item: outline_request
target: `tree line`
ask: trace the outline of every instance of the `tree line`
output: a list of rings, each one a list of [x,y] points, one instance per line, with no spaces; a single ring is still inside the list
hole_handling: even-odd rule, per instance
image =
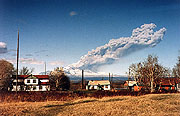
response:
[[[12,84],[12,75],[16,75],[16,71],[18,71],[14,68],[13,64],[5,60],[0,60],[0,90],[6,90],[7,92],[8,88],[8,87],[13,86],[9,84]],[[60,68],[56,68],[53,72],[57,72],[56,73],[52,73],[49,75],[50,85],[52,89],[57,90],[69,90],[70,88],[70,80],[68,76],[66,75],[65,75],[64,71],[59,69]],[[31,75],[34,71],[34,69],[33,68],[23,67],[21,67],[23,68],[19,70],[18,74],[21,75]]]
[[[173,77],[180,78],[180,57],[179,55],[178,60],[173,69],[171,71],[170,69],[163,66],[158,62],[158,58],[157,56],[149,55],[148,56],[144,61],[138,63],[132,64],[129,67],[129,76],[134,78],[138,83],[142,84],[148,88],[150,88],[151,92],[155,91],[154,90],[154,86],[156,86],[156,80],[160,78],[167,77]],[[57,90],[69,90],[70,88],[70,81],[68,76],[64,73],[63,69],[57,68],[55,70],[50,73],[49,77],[50,81],[50,85],[52,89]],[[5,60],[0,60],[0,90],[7,90],[11,80],[12,80],[12,75],[16,75],[16,71],[12,63],[9,62]],[[34,69],[29,69],[28,67],[24,67],[19,71],[19,75],[29,75],[33,73]]]
[[[154,92],[154,85],[155,87],[157,83],[156,82],[157,79],[167,77],[175,77],[180,78],[180,56],[178,57],[178,61],[172,70],[172,72],[170,69],[163,66],[158,62],[158,57],[156,56],[148,55],[148,56],[145,60],[145,61],[130,65],[129,68],[129,76],[134,78],[137,82],[145,86],[149,89],[150,87],[151,92]]]

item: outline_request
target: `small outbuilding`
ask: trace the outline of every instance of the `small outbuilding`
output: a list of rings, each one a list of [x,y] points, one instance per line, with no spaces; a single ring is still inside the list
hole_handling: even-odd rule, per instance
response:
[[[131,90],[133,90],[135,85],[136,87],[137,85],[137,81],[132,80],[128,80],[124,82],[124,88]]]
[[[111,89],[110,82],[109,80],[102,80],[94,81],[92,80],[88,82],[88,85],[86,85],[86,90],[110,90]]]
[[[157,89],[161,91],[162,90],[170,91],[173,90],[180,91],[180,79],[178,78],[171,77],[169,78],[161,78],[157,80],[157,84],[158,83],[156,87]]]

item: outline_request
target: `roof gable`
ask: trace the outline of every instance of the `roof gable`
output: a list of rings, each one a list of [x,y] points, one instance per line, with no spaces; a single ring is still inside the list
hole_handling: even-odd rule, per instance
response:
[[[31,75],[26,78],[27,79],[37,79],[37,77],[33,75]]]

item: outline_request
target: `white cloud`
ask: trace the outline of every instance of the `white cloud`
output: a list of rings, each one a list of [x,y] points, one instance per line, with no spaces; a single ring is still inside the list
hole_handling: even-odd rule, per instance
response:
[[[20,58],[20,63],[29,64],[34,64],[39,65],[44,64],[44,61],[40,61],[33,58]]]
[[[0,43],[0,47],[2,48],[6,48],[7,45],[5,44],[7,43],[1,42]]]
[[[3,42],[0,42],[0,54],[5,53],[7,53],[7,44]]]
[[[73,11],[71,11],[69,15],[72,16],[78,15],[77,14],[77,12]]]
[[[45,63],[42,61],[37,60],[33,58],[20,58],[19,60],[20,62],[18,63],[27,64],[32,64],[41,65]],[[14,64],[17,62],[16,59],[5,59],[8,61]]]
[[[51,65],[59,65],[59,67],[60,67],[65,64],[63,63],[65,62],[57,61],[53,61],[48,63]]]
[[[81,57],[81,58],[78,62],[73,64],[69,66],[68,67],[69,70],[73,70],[78,69],[82,70],[82,69],[86,70],[90,70],[96,72],[99,67],[106,64],[113,64],[114,62],[122,57],[127,56],[127,55],[142,49],[155,46],[163,39],[164,34],[166,30],[165,28],[161,28],[160,30],[156,31],[152,30],[157,27],[156,26],[156,25],[152,23],[150,24],[145,24],[140,27],[133,29],[132,34],[130,37],[122,37],[118,39],[113,39],[109,41],[110,42],[102,46],[98,47],[94,50],[90,51],[85,55]]]

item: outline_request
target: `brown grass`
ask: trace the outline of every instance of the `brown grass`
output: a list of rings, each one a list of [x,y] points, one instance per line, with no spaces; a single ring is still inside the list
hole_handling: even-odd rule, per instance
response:
[[[131,92],[127,90],[113,91],[98,91],[94,90],[92,91],[82,90],[79,90],[75,91],[54,91],[38,92],[28,91],[14,92],[10,92],[5,91],[0,92],[0,102],[36,102],[53,101],[64,101],[76,99],[80,97],[81,98],[91,97],[100,98],[108,96],[123,96],[128,95],[135,96],[147,94],[147,92]]]
[[[142,116],[155,116],[153,115],[162,116],[180,116],[180,94],[178,93],[172,93],[170,94],[150,94],[142,96],[124,96],[106,97],[100,98],[102,99],[96,98],[87,98],[77,99],[66,101],[58,101],[36,102],[16,102],[6,103],[4,102],[0,103],[0,115],[4,115],[9,116],[7,115],[26,116],[56,116],[54,115],[63,116],[111,116],[129,116],[133,115]]]

